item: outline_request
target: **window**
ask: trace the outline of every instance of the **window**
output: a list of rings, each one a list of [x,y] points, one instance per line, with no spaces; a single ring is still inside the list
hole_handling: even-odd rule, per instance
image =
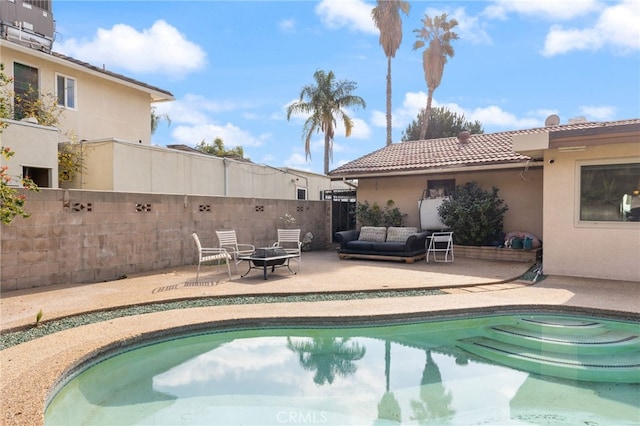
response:
[[[307,190],[306,188],[298,187],[296,189],[297,195],[297,199],[300,200],[306,200],[307,198]]]
[[[24,4],[28,5],[32,5],[44,10],[48,12],[51,12],[51,0],[24,0]]]
[[[447,197],[453,195],[455,188],[455,179],[441,179],[437,180],[427,180],[427,193],[425,198],[440,198]]]
[[[75,109],[76,105],[76,83],[75,79],[61,75],[57,75],[56,80],[57,102],[58,105],[69,109]]]
[[[606,164],[584,164],[579,166],[580,196],[579,221],[640,222],[640,163],[612,163]]]
[[[28,112],[28,104],[32,104],[39,99],[38,70],[37,68],[32,67],[18,63],[14,63],[14,91],[15,95],[14,104],[14,119],[19,120],[26,117]]]
[[[38,187],[43,188],[51,188],[51,169],[47,168],[41,168],[35,167],[23,166],[23,177],[31,179]]]

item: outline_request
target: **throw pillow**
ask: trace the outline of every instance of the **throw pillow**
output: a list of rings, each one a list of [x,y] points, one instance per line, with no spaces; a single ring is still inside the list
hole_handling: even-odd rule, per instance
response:
[[[409,235],[417,232],[417,228],[413,227],[389,227],[387,232],[387,236],[386,241],[389,242],[400,242],[404,243],[407,239]]]
[[[387,228],[383,227],[363,226],[360,231],[359,238],[357,238],[361,241],[382,242],[386,240]]]

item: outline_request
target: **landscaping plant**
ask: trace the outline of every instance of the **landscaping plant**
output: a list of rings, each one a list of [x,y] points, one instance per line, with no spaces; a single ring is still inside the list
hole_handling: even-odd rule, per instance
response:
[[[394,200],[388,200],[386,206],[382,209],[375,201],[371,206],[366,200],[361,203],[359,202],[356,208],[356,216],[361,226],[382,226],[386,227],[393,226],[403,226],[406,214],[400,212],[398,208],[393,206],[395,205]]]
[[[438,212],[443,223],[453,232],[456,244],[474,246],[480,246],[487,245],[496,240],[503,230],[504,215],[508,208],[504,201],[498,197],[498,189],[494,186],[490,192],[479,187],[476,181],[472,182],[457,186],[453,194],[449,199],[445,199],[439,207]]]

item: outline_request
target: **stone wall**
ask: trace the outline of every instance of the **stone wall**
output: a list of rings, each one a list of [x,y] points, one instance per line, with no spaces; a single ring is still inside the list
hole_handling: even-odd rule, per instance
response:
[[[240,243],[250,243],[258,247],[270,245],[276,240],[277,228],[286,226],[279,218],[287,213],[293,216],[303,235],[310,231],[314,236],[312,249],[325,249],[331,242],[331,203],[327,201],[287,200],[105,192],[55,189],[42,189],[39,193],[27,192],[26,210],[32,215],[29,219],[16,218],[11,225],[1,225],[1,251],[0,274],[2,291],[70,283],[89,283],[113,280],[127,275],[192,264],[196,259],[195,245],[190,233],[197,232],[204,246],[217,246],[216,230],[235,229]]]

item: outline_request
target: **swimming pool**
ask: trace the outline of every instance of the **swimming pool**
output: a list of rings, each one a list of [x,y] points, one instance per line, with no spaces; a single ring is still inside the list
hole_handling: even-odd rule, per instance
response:
[[[541,425],[572,424],[637,424],[640,419],[640,327],[639,323],[563,315],[510,314],[445,320],[342,327],[283,327],[228,330],[185,336],[138,346],[90,364],[69,377],[50,400],[45,413],[46,425],[99,424],[243,425],[319,424],[342,425],[381,424],[536,424]]]

